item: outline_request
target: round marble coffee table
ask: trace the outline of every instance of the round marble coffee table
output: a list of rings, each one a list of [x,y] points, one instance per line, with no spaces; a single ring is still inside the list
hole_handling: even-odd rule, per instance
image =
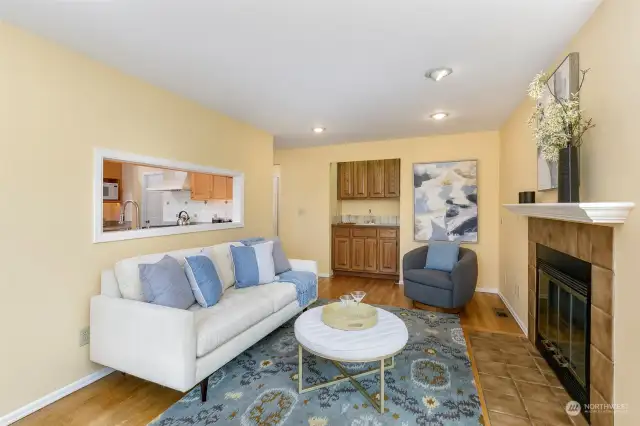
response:
[[[366,397],[375,408],[384,414],[384,369],[395,368],[395,355],[402,351],[408,340],[408,331],[406,325],[395,315],[377,307],[378,321],[374,327],[360,331],[345,331],[332,328],[324,324],[321,319],[322,307],[316,307],[305,312],[297,318],[294,328],[296,338],[299,344],[298,363],[298,386],[299,394],[315,390],[348,380]],[[302,353],[303,349],[313,354],[332,361],[344,377],[303,389],[302,364]],[[380,403],[376,401],[356,379],[360,377],[380,372]],[[341,363],[363,363],[366,362],[380,362],[380,366],[354,375],[348,373]],[[386,359],[391,359],[390,363],[386,365]]]

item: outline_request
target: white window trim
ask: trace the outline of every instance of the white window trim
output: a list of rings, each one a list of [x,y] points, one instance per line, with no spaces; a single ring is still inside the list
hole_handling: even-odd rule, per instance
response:
[[[181,234],[238,228],[244,228],[244,173],[237,171],[165,159],[100,148],[94,148],[94,184],[93,197],[94,203],[93,242],[98,243]],[[148,166],[174,169],[184,171],[222,175],[233,177],[233,205],[232,222],[226,223],[217,223],[170,227],[107,232],[103,232],[103,160],[137,163]]]

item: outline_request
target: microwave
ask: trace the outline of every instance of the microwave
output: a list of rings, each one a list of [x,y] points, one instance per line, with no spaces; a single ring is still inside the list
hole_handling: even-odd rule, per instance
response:
[[[113,183],[103,182],[103,201],[114,200],[118,200],[119,198],[119,184],[117,183]]]

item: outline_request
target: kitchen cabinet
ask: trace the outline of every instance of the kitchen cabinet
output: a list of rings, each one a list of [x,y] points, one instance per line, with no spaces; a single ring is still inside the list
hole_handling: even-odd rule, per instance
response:
[[[338,163],[338,195],[339,199],[349,199],[353,198],[352,163]]]
[[[332,269],[336,275],[351,275],[369,277],[378,277],[396,279],[398,275],[399,256],[398,227],[345,225],[337,224],[333,226],[333,238]]]
[[[349,251],[350,242],[348,237],[340,237],[338,236],[334,238],[333,257],[333,263],[335,269],[342,269],[346,270],[350,269],[351,265],[350,258],[350,249]]]
[[[384,273],[398,273],[398,247],[397,240],[393,239],[380,239],[379,256],[379,272]]]
[[[354,183],[353,198],[368,198],[367,184],[368,182],[367,165],[367,161],[358,161],[353,163],[353,179]]]
[[[385,173],[384,168],[385,164],[385,160],[376,160],[367,162],[368,180],[368,198],[385,198]]]
[[[217,200],[229,200],[233,199],[233,178],[226,176],[197,173],[191,173],[190,179],[191,189],[191,199],[196,201]]]
[[[400,159],[389,159],[384,161],[384,182],[385,186],[384,193],[385,198],[394,198],[400,196]]]
[[[400,196],[400,159],[388,159],[384,160],[378,160],[347,162],[338,163],[338,177],[337,181],[338,189],[338,199],[342,200],[347,199],[364,199],[397,198]]]

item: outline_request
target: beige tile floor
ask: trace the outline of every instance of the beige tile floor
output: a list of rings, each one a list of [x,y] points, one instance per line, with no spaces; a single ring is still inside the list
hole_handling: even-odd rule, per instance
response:
[[[469,331],[469,338],[474,363],[478,371],[480,382],[489,416],[491,426],[562,426],[582,426],[588,424],[582,416],[570,417],[565,413],[565,405],[571,399],[535,347],[523,336],[485,332]]]

